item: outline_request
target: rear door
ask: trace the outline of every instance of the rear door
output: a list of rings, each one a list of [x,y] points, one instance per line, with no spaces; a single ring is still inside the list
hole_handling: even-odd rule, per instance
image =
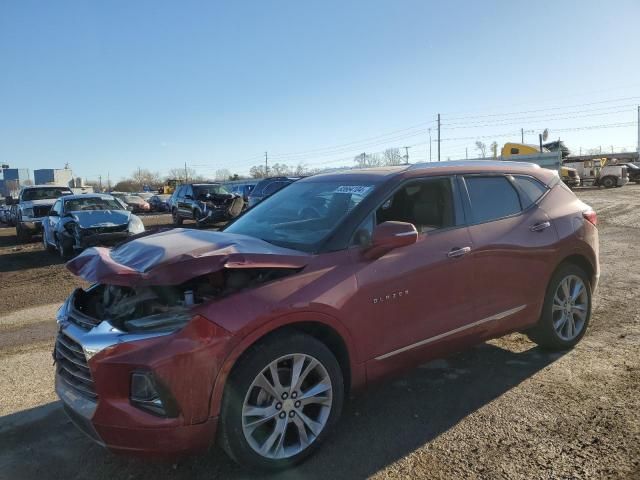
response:
[[[532,177],[520,175],[514,176],[500,174],[496,175],[464,175],[463,186],[467,208],[467,214],[471,221],[469,232],[474,247],[471,256],[474,264],[473,295],[478,319],[485,324],[485,334],[490,336],[513,330],[536,321],[540,311],[549,275],[549,257],[557,241],[557,235],[546,213],[536,203],[546,192],[546,187]]]

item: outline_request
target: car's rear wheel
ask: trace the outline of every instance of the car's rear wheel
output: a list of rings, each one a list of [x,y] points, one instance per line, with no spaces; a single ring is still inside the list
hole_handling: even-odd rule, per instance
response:
[[[554,350],[562,350],[572,348],[579,342],[586,332],[591,316],[592,294],[589,278],[581,267],[571,264],[564,264],[556,272],[552,278],[547,289],[543,310],[539,323],[527,333],[530,338],[543,348]]]
[[[342,407],[344,392],[343,375],[336,358],[324,344],[312,337],[291,330],[274,335],[250,350],[241,360],[232,373],[226,387],[222,405],[220,439],[222,447],[239,464],[262,470],[276,470],[297,464],[313,452],[328,434],[339,417]]]
[[[173,209],[172,210],[172,215],[173,223],[175,226],[179,226],[183,224],[183,220],[180,216],[177,209],[175,208]]]

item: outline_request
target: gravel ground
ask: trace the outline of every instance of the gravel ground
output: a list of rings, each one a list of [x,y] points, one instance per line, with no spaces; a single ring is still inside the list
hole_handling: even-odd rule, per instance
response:
[[[617,190],[584,189],[576,192],[599,213],[602,275],[590,330],[580,344],[570,352],[551,354],[542,351],[521,335],[510,335],[449,358],[432,362],[395,381],[372,389],[369,393],[348,403],[336,433],[316,456],[297,469],[280,475],[284,478],[479,478],[553,479],[568,478],[640,478],[640,311],[636,303],[640,286],[640,259],[637,254],[640,237],[640,185],[629,185]],[[14,229],[0,228],[0,453],[0,479],[62,478],[129,479],[257,478],[234,465],[219,450],[175,464],[155,463],[115,456],[92,444],[72,427],[55,399],[50,351],[55,328],[52,316],[59,304],[80,282],[65,271],[59,259],[43,251],[39,244],[15,245]],[[169,223],[167,216],[145,217],[146,225]]]

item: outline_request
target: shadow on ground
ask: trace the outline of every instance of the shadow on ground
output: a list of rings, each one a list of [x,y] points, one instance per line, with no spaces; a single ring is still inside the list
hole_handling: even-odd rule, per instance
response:
[[[317,454],[298,468],[264,478],[347,479],[367,477],[436,438],[469,415],[560,358],[561,354],[550,354],[535,348],[517,353],[488,344],[484,344],[445,360],[438,360],[424,365],[407,376],[373,389],[366,395],[347,403],[337,430]],[[175,465],[134,459],[113,455],[95,445],[75,429],[66,418],[59,403],[52,403],[44,406],[0,418],[0,476],[25,479],[48,478],[137,479],[260,478],[234,464],[217,448],[206,455],[185,460]]]

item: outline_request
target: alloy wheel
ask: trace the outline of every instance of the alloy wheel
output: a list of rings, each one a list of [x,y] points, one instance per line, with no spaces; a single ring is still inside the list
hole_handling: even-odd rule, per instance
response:
[[[552,308],[552,317],[554,328],[558,336],[563,340],[570,341],[580,335],[586,322],[589,308],[589,299],[587,289],[582,279],[575,275],[568,275],[561,280],[557,288],[553,299]]]
[[[245,438],[253,450],[263,457],[277,460],[291,457],[303,451],[315,441],[324,429],[330,416],[332,403],[332,383],[326,368],[316,359],[310,355],[295,353],[278,358],[265,367],[254,379],[245,397],[242,409],[242,427]]]

